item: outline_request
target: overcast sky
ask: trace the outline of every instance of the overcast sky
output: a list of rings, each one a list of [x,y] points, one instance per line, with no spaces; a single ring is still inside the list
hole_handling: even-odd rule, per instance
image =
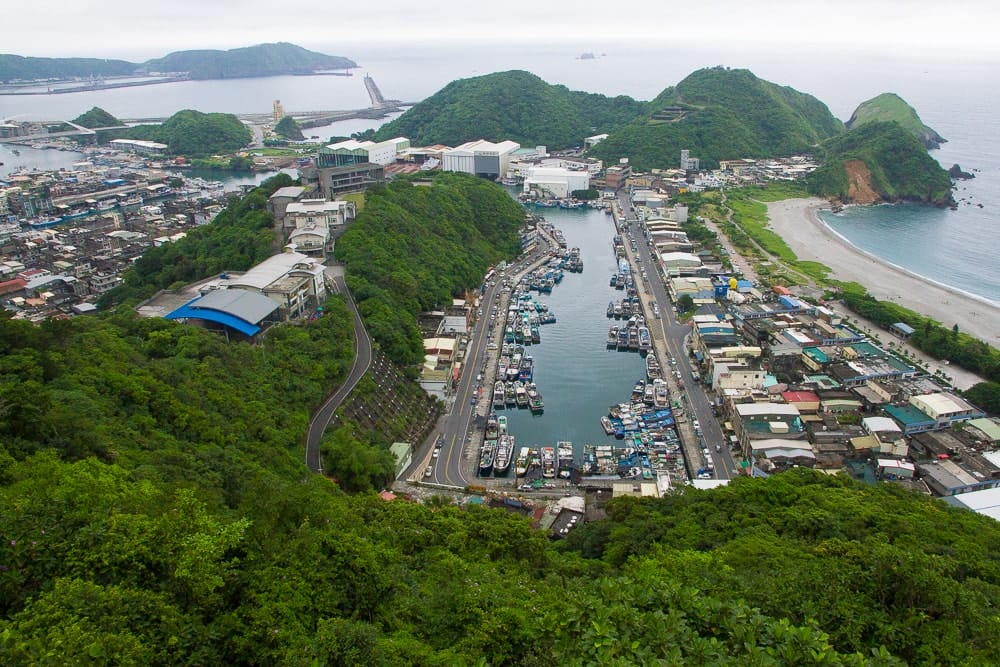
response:
[[[198,48],[230,48],[266,42],[288,41],[336,55],[349,56],[360,48],[395,42],[412,42],[437,45],[460,39],[543,42],[600,46],[604,43],[696,44],[702,46],[743,43],[750,47],[841,46],[890,53],[905,49],[942,51],[958,57],[986,54],[1000,58],[1000,0],[771,0],[762,3],[751,0],[655,0],[617,3],[606,0],[509,0],[489,3],[476,0],[378,0],[374,2],[335,0],[317,3],[288,3],[271,0],[169,0],[149,3],[142,0],[33,0],[16,4],[16,11],[6,14],[19,28],[3,30],[0,52],[37,56],[90,56],[145,60],[175,50]]]

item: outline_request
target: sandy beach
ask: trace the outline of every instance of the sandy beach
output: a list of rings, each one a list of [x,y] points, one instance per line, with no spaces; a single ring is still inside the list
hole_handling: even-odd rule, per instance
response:
[[[819,262],[829,267],[836,279],[856,282],[865,286],[872,295],[881,300],[891,300],[940,322],[946,327],[958,324],[960,330],[975,336],[994,346],[1000,346],[1000,304],[986,299],[973,296],[937,283],[865,252],[837,234],[820,220],[815,211],[829,206],[825,200],[813,198],[786,200],[768,204],[770,227],[783,238],[799,259]]]

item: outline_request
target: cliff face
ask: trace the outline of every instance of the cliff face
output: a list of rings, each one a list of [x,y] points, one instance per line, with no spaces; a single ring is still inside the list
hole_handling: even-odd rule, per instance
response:
[[[947,172],[929,155],[921,142],[896,122],[870,122],[823,143],[820,147],[824,165],[807,176],[806,182],[812,193],[850,203],[874,203],[880,201],[913,201],[945,206],[952,205],[951,189],[952,185]]]

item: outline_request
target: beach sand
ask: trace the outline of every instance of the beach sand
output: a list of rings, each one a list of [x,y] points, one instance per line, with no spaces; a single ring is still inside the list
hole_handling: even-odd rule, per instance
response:
[[[872,295],[881,300],[890,300],[940,322],[947,329],[958,323],[960,331],[973,335],[996,347],[1000,347],[1000,304],[944,286],[865,252],[837,234],[820,220],[815,211],[829,206],[825,200],[812,198],[786,200],[768,204],[770,228],[782,237],[799,259],[819,262],[832,269],[832,277],[845,281],[853,281],[865,286]]]

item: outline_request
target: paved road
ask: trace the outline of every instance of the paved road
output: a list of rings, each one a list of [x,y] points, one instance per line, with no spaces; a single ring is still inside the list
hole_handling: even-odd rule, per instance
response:
[[[711,403],[702,385],[694,383],[690,358],[687,352],[686,338],[692,333],[689,326],[678,323],[671,307],[672,302],[662,276],[655,268],[658,264],[654,261],[653,254],[644,233],[644,226],[633,214],[627,193],[619,192],[619,204],[626,213],[627,231],[636,241],[636,255],[641,261],[642,266],[647,268],[647,280],[643,282],[650,290],[650,294],[639,293],[645,302],[652,296],[659,305],[662,319],[658,320],[670,355],[674,360],[683,380],[687,414],[692,425],[694,419],[698,419],[702,433],[697,448],[690,447],[690,436],[698,437],[692,431],[687,434],[685,451],[689,460],[689,473],[701,468],[701,449],[707,447],[714,470],[714,477],[718,479],[731,479],[736,469],[725,435],[711,408]],[[674,368],[669,362],[663,365],[665,375]],[[694,450],[698,450],[699,457],[693,457]],[[721,451],[715,452],[715,445],[719,445]]]
[[[333,281],[334,291],[344,296],[354,321],[355,354],[352,368],[344,382],[317,411],[310,422],[306,437],[306,462],[308,467],[315,472],[322,472],[322,462],[320,454],[320,444],[324,433],[334,413],[371,366],[372,354],[371,340],[364,326],[359,313],[344,280],[342,267],[329,267],[327,277]]]
[[[488,346],[491,341],[499,342],[503,319],[506,309],[506,292],[502,285],[504,276],[509,276],[514,284],[525,271],[548,260],[550,246],[547,238],[540,230],[537,247],[530,253],[486,285],[480,303],[481,317],[477,317],[468,337],[465,359],[458,385],[453,394],[451,408],[441,420],[402,478],[455,487],[490,483],[477,477],[479,454],[482,441],[482,430],[492,397],[492,382],[495,366],[491,363],[497,352],[490,353]],[[493,304],[499,304],[497,320],[491,324],[489,317]],[[437,441],[441,443],[437,457],[433,457],[434,445]],[[426,470],[431,467],[431,474],[427,477]]]

